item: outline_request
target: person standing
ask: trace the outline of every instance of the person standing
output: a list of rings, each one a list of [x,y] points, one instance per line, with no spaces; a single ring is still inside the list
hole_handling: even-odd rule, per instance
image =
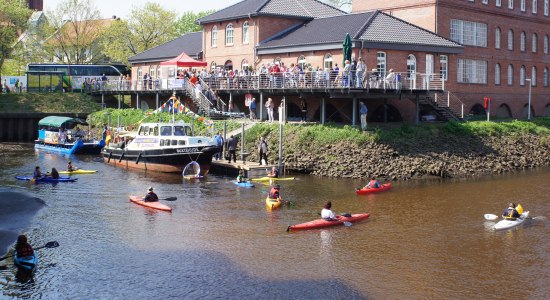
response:
[[[266,109],[267,109],[268,117],[269,122],[274,122],[274,104],[272,99],[270,98],[269,97],[265,105]]]
[[[367,130],[367,117],[368,109],[366,105],[362,100],[360,103],[360,114],[361,124],[361,128],[363,131]]]
[[[223,156],[222,157],[223,149],[223,143],[224,141],[222,136],[219,131],[215,136],[214,138],[218,146],[218,151],[215,155],[215,159],[218,160],[220,160]]]
[[[262,164],[262,159],[267,166],[267,157],[268,147],[265,137],[261,137],[259,147],[258,145],[259,155],[259,162],[261,166]]]
[[[250,115],[250,119],[254,121],[256,118],[256,102],[255,98],[252,98],[249,104]]]
[[[231,163],[231,159],[233,156],[233,160],[236,164],[236,155],[237,139],[232,135],[231,135],[227,142],[227,145],[229,153],[228,159],[228,163]]]
[[[356,87],[360,88],[363,87],[363,79],[366,69],[366,65],[361,57],[360,56],[357,66],[357,70]]]
[[[307,101],[306,103],[305,99],[302,99],[300,103],[300,108],[302,113],[301,120],[303,122],[305,122],[307,117]]]

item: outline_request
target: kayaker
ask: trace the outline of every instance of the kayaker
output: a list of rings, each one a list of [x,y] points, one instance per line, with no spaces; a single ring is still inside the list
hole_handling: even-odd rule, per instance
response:
[[[68,161],[67,166],[67,171],[72,172],[77,170],[79,168],[77,168],[73,166],[71,161]]]
[[[280,197],[280,185],[276,184],[278,185],[273,186],[270,191],[269,194],[269,198],[274,199],[279,199]]]
[[[15,248],[15,254],[17,258],[21,258],[25,257],[32,256],[34,255],[34,251],[31,245],[28,243],[27,238],[25,235],[19,235],[17,241]]]
[[[144,198],[144,202],[155,202],[159,201],[159,199],[156,193],[154,193],[153,188],[154,187],[149,187],[147,195]]]
[[[268,177],[277,178],[279,177],[279,172],[277,168],[276,167],[272,167],[272,168],[271,172],[268,172],[267,175]]]
[[[38,179],[43,177],[45,175],[43,174],[42,174],[39,166],[36,166],[35,169],[33,176],[34,179]]]
[[[59,179],[59,177],[60,177],[58,172],[56,168],[52,168],[52,170],[50,174],[50,178],[51,177],[54,179]]]
[[[244,169],[242,169],[239,165],[239,173],[237,177],[238,184],[239,183],[246,182],[247,180],[247,178],[245,176]]]
[[[503,218],[509,220],[515,220],[521,216],[518,211],[517,212],[516,206],[514,203],[510,203],[508,207],[503,213]]]
[[[331,201],[329,201],[325,203],[324,207],[321,212],[321,218],[325,220],[330,221],[337,220],[335,214],[332,212],[331,207],[332,206]]]
[[[364,189],[373,188],[380,188],[380,184],[379,183],[374,176],[373,176],[369,182],[364,188]]]

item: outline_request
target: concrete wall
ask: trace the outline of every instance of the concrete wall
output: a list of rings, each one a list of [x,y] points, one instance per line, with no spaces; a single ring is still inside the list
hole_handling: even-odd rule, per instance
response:
[[[40,119],[49,116],[62,116],[86,119],[87,114],[81,114],[59,113],[52,114],[38,113],[0,113],[0,142],[9,142],[32,143],[38,136],[38,123]]]

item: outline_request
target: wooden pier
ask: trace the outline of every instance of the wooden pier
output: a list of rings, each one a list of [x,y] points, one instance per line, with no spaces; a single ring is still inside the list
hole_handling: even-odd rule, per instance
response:
[[[278,165],[261,165],[256,162],[245,161],[241,160],[237,160],[237,163],[233,162],[229,163],[227,160],[223,159],[224,160],[213,160],[210,168],[210,172],[214,174],[230,176],[237,176],[240,168],[242,168],[245,172],[245,177],[250,178],[255,178],[264,177],[267,175],[267,171],[270,171],[272,167],[278,167]]]

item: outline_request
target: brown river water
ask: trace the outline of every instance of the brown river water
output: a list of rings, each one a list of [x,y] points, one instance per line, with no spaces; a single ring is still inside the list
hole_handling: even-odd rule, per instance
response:
[[[79,168],[100,170],[96,175],[73,175],[79,178],[76,183],[42,184],[35,185],[14,179],[14,175],[30,175],[37,164],[45,170],[55,167],[63,170],[68,158],[53,154],[37,153],[30,147],[15,154],[1,157],[0,184],[3,191],[23,192],[47,203],[20,232],[26,233],[34,247],[58,240],[59,248],[37,250],[41,262],[32,284],[17,281],[15,269],[0,270],[0,299],[63,299],[423,299],[504,299],[512,297],[522,299],[550,299],[550,226],[546,216],[550,216],[550,168],[492,177],[467,179],[396,182],[390,191],[368,196],[356,196],[353,189],[365,183],[359,180],[322,178],[298,174],[296,181],[280,181],[282,197],[293,202],[293,206],[270,212],[266,210],[264,202],[268,186],[260,184],[253,188],[241,188],[233,184],[233,178],[210,175],[201,182],[184,181],[180,176],[130,171],[102,164],[97,157],[70,157]],[[331,200],[336,213],[371,212],[370,219],[351,226],[291,233],[286,232],[287,226],[316,219],[325,200]],[[484,213],[500,214],[510,201],[519,202],[534,218],[511,230],[494,232],[492,222],[483,220]],[[153,186],[161,198],[176,196],[178,201],[164,203],[172,207],[174,212],[151,211],[128,202],[128,194],[145,195],[148,186]],[[15,221],[26,216],[15,213],[8,217]],[[3,227],[9,227],[10,220],[2,220]],[[9,265],[13,261],[8,259],[2,262]],[[24,201],[12,200],[24,206]]]

